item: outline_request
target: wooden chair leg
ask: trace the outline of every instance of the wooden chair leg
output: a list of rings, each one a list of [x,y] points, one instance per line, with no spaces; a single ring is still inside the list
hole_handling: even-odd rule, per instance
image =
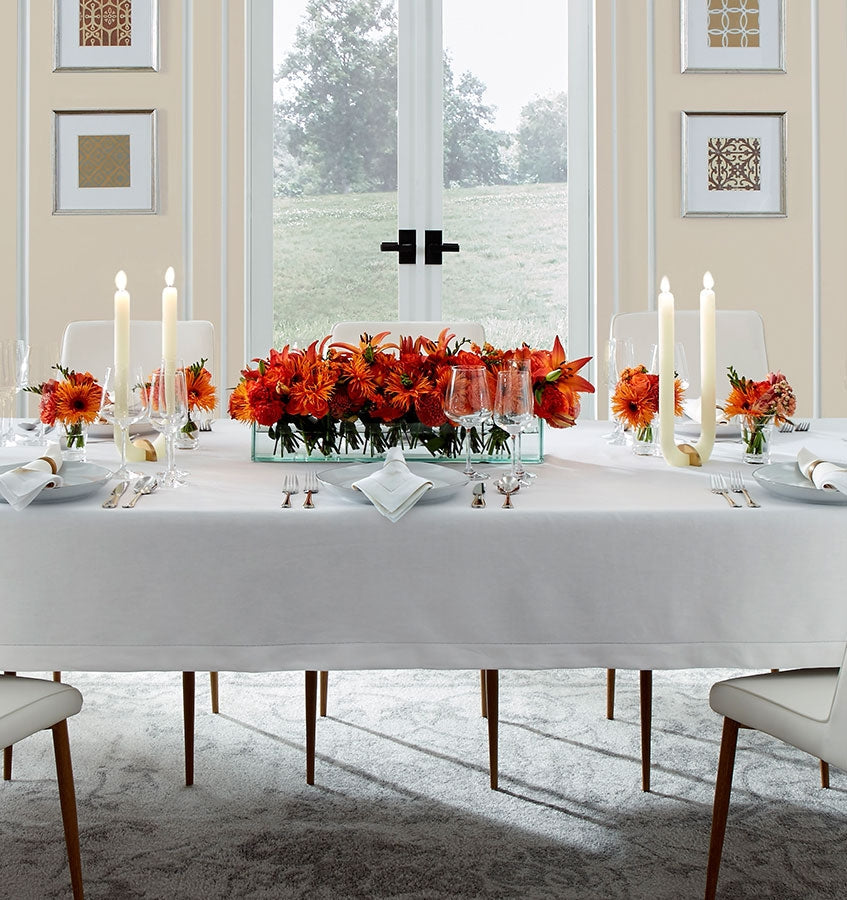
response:
[[[53,671],[52,676],[53,681],[56,682],[60,682],[61,680],[61,671]]]
[[[186,786],[192,786],[194,782],[194,748],[195,726],[195,672],[182,672],[183,697],[184,729],[185,779]]]
[[[68,734],[67,721],[63,720],[52,727],[52,731],[61,811],[74,900],[83,900],[83,888],[76,801]]]
[[[823,760],[820,760],[820,765],[821,787],[825,789],[830,789],[830,779],[829,764]]]
[[[498,731],[499,709],[499,670],[484,670],[486,687],[486,703],[489,751],[490,788],[495,791],[498,787]]]
[[[213,714],[219,714],[219,683],[218,672],[209,672],[210,681],[211,709]]]
[[[486,679],[485,670],[480,670],[481,707],[481,715],[483,718],[487,718],[487,708],[486,685]]]
[[[606,677],[607,681],[606,690],[606,717],[609,721],[614,719],[615,694],[616,672],[614,668],[606,669]]]
[[[327,717],[328,678],[328,671],[320,671],[320,717]]]
[[[740,724],[726,716],[724,722],[716,782],[705,892],[705,900],[711,900],[715,898],[730,799],[739,725]]]
[[[306,670],[305,675],[305,709],[306,731],[306,783],[314,786],[315,766],[315,750],[317,707],[317,670]]]
[[[642,777],[642,789],[645,793],[650,791],[651,755],[652,709],[652,670],[640,670],[640,701],[641,735]]]
[[[13,748],[11,745],[3,749],[3,780],[7,781],[11,780],[12,776]],[[5,671],[4,675],[13,676],[17,673],[10,671]]]

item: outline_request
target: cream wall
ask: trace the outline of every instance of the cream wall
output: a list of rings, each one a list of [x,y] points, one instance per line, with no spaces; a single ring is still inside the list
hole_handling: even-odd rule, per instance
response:
[[[0,144],[5,204],[0,212],[0,259],[7,274],[0,325],[6,335],[16,329],[34,345],[58,340],[68,319],[112,318],[115,271],[122,268],[127,272],[134,319],[159,319],[164,273],[169,264],[176,269],[182,317],[209,319],[215,324],[218,346],[218,383],[233,385],[243,362],[243,219],[242,215],[243,123],[243,0],[159,0],[160,64],[158,72],[53,72],[53,2],[18,2],[19,30],[28,27],[31,36],[24,55],[19,56],[15,35],[6,29],[0,39],[0,97],[6,110],[28,103],[29,129],[29,204],[16,215],[16,144],[10,130]],[[53,109],[113,109],[157,109],[159,206],[157,215],[52,215]],[[22,245],[28,258],[24,291],[16,289],[15,259]],[[16,316],[16,297],[23,294],[29,321]],[[20,75],[29,80],[29,91],[21,90]]]
[[[847,142],[847,4],[841,0],[789,0],[786,4],[786,74],[683,74],[680,70],[680,0],[597,0],[597,59],[598,231],[597,326],[599,339],[606,335],[612,312],[654,308],[658,277],[667,273],[680,308],[696,308],[704,270],[714,273],[719,308],[757,308],[764,316],[770,365],[784,370],[796,389],[801,414],[810,415],[818,408],[826,415],[847,415],[845,376],[847,321],[842,270],[845,256],[847,189],[843,162]],[[787,218],[681,218],[681,111],[767,111],[787,113]],[[819,127],[814,127],[814,89],[819,87]],[[819,147],[819,190],[813,175],[815,148]],[[649,115],[652,100],[654,129],[651,141]],[[816,218],[819,223],[819,242],[813,241]]]
[[[847,139],[847,0],[787,0],[785,75],[680,74],[679,0],[597,0],[596,332],[602,343],[612,312],[651,308],[659,275],[668,274],[680,307],[695,307],[704,269],[713,271],[720,308],[758,308],[764,316],[771,364],[784,370],[796,387],[802,414],[847,415],[844,337],[847,327],[842,268],[846,238],[847,180],[843,160]],[[156,73],[52,73],[52,2],[18,0],[19,30],[28,26],[31,36],[23,56],[18,55],[18,35],[6,28],[0,36],[0,97],[6,110],[24,109],[29,118],[29,204],[18,210],[18,138],[9,127],[0,144],[0,264],[5,275],[0,325],[3,334],[26,333],[33,344],[58,339],[63,323],[74,318],[110,318],[115,270],[127,270],[135,318],[157,318],[164,271],[169,264],[176,267],[183,315],[214,321],[226,370],[220,381],[233,386],[243,359],[243,25],[245,0],[160,0],[161,63]],[[680,111],[786,111],[788,132],[787,219],[683,219],[680,215]],[[52,109],[158,109],[160,210],[158,216],[52,216]],[[819,89],[819,129],[814,130],[814,85]],[[819,148],[819,191],[812,173],[815,148]],[[18,305],[29,312],[20,322]],[[819,243],[812,239],[818,221]]]

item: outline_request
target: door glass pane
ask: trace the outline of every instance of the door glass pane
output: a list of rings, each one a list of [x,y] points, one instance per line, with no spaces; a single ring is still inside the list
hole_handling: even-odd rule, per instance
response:
[[[489,341],[501,347],[522,339],[535,346],[550,346],[556,333],[567,339],[567,0],[537,0],[519,5],[510,0],[444,0],[444,241],[460,243],[460,252],[444,256],[442,313],[443,319],[483,321]]]
[[[273,253],[274,347],[295,342],[300,346],[328,334],[336,320],[397,319],[397,254],[379,253],[380,242],[397,240],[396,174],[397,170],[396,99],[397,0],[274,0],[274,248]]]

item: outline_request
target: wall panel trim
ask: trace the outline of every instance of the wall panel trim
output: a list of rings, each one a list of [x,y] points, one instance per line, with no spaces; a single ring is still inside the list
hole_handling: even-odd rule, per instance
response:
[[[194,239],[193,230],[194,165],[193,158],[194,100],[193,96],[194,84],[194,45],[193,10],[194,0],[183,0],[182,85],[182,251],[183,260],[182,288],[179,294],[181,303],[180,318],[193,319],[193,243]]]
[[[812,227],[812,387],[813,391],[812,404],[814,418],[821,415],[822,380],[821,323],[821,190],[820,167],[820,119],[819,0],[813,0],[811,7],[811,95],[810,99],[811,115],[811,174],[812,190],[811,205]]]
[[[647,0],[646,21],[647,85],[647,170],[646,176],[647,202],[647,309],[651,310],[655,309],[657,290],[656,227],[656,84],[655,61],[655,7],[654,0]]]

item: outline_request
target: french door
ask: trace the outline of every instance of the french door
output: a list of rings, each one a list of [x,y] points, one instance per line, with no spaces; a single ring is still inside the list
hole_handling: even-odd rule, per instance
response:
[[[248,7],[248,90],[247,275],[248,357],[266,354],[268,346],[307,342],[325,335],[335,321],[350,319],[465,319],[482,321],[492,343],[550,345],[556,333],[585,353],[590,342],[587,187],[574,194],[575,178],[587,186],[587,154],[580,149],[589,129],[575,126],[574,109],[588,111],[588,0],[553,0],[534,0],[517,8],[512,0],[254,0]],[[576,67],[568,46],[579,48]],[[573,96],[576,71],[580,96]]]

